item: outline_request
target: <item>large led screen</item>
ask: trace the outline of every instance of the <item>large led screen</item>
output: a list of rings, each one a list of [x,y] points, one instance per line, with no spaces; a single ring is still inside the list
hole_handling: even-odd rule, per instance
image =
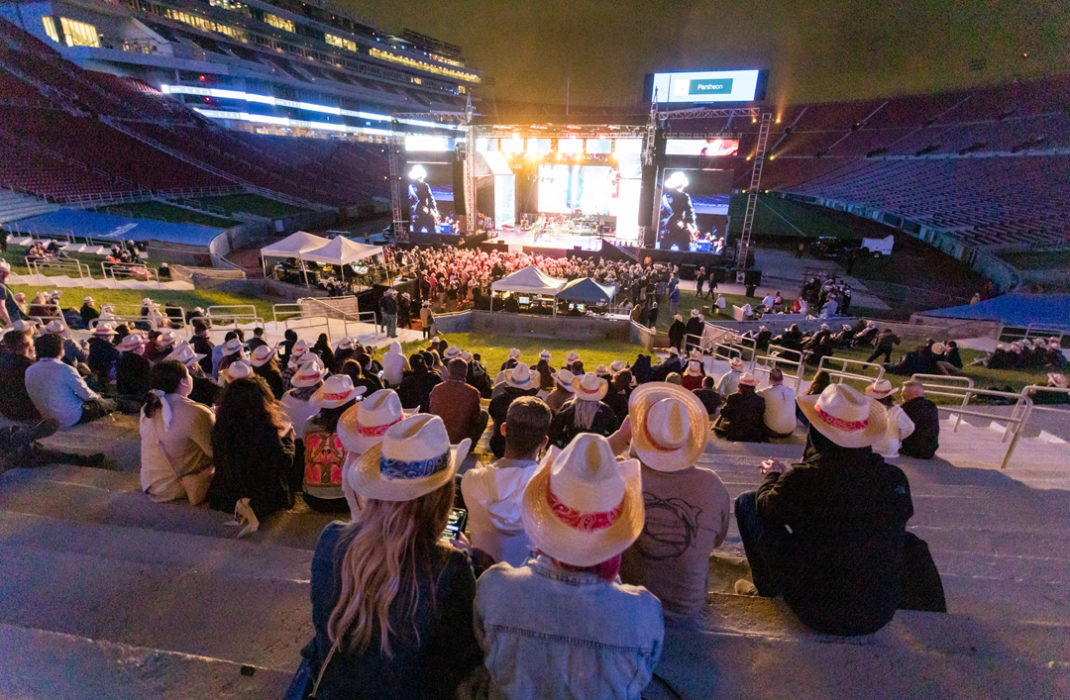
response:
[[[588,215],[604,215],[615,214],[615,202],[619,195],[620,174],[617,168],[606,166],[591,166],[567,164],[543,164],[538,168],[538,212],[568,214],[578,211]]]
[[[456,233],[456,226],[453,220],[453,182],[452,163],[446,162],[409,161],[406,170],[407,212],[409,217],[410,233]]]
[[[737,155],[739,146],[739,139],[723,138],[701,139],[678,139],[670,138],[666,140],[665,155],[672,155],[708,157],[724,157]]]
[[[705,103],[728,102],[748,102],[763,98],[759,91],[761,70],[732,70],[720,71],[658,73],[648,77],[651,100],[657,103]]]
[[[658,249],[718,253],[722,252],[728,221],[728,207],[732,181],[732,171],[702,169],[668,168],[663,171],[658,222],[657,245]]]

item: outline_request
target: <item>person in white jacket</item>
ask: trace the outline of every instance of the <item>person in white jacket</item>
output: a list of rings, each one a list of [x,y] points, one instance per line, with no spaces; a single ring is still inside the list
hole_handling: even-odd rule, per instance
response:
[[[383,373],[382,377],[388,386],[397,387],[401,383],[404,373],[408,368],[408,364],[406,356],[402,353],[401,344],[397,341],[393,341],[384,355],[382,359]]]
[[[865,390],[866,394],[880,403],[885,407],[888,416],[886,433],[873,444],[872,449],[886,459],[899,458],[899,449],[904,439],[913,433],[915,425],[911,419],[900,406],[895,404],[894,395],[897,391],[887,379],[882,379],[870,385]]]
[[[781,369],[775,367],[769,371],[769,385],[756,393],[765,400],[764,421],[767,433],[771,437],[781,438],[790,436],[796,427],[795,394],[792,389],[783,385],[783,374]]]
[[[469,512],[468,521],[469,536],[473,547],[482,551],[498,562],[507,562],[513,566],[522,566],[531,553],[531,544],[521,521],[521,503],[526,485],[539,466],[537,462],[541,450],[545,447],[552,415],[545,401],[532,396],[516,398],[509,406],[502,429],[505,440],[505,451],[503,457],[491,465],[471,469],[462,476],[461,489],[465,504]]]

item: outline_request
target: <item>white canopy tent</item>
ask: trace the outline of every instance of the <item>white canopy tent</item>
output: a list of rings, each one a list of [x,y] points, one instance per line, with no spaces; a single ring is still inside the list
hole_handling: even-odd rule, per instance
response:
[[[300,259],[303,253],[319,249],[331,242],[327,239],[304,231],[298,231],[283,239],[261,249],[260,251],[265,277],[267,273],[265,260],[269,257],[294,258]],[[307,285],[307,271],[305,277]]]
[[[521,294],[549,296],[556,296],[557,292],[566,284],[567,280],[552,277],[541,271],[533,265],[528,266],[492,283],[491,307],[493,311],[493,292],[513,292]]]
[[[383,252],[382,246],[377,246],[357,243],[343,237],[338,236],[316,249],[304,252],[299,256],[304,260],[343,266],[359,260],[374,256]]]

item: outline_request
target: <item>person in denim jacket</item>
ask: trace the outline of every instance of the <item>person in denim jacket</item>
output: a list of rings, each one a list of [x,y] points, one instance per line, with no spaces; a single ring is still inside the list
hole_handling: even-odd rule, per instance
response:
[[[492,698],[639,698],[660,658],[664,632],[660,602],[645,588],[621,584],[618,574],[622,552],[633,543],[643,529],[644,513],[638,460],[617,463],[609,442],[603,437],[585,432],[575,437],[563,451],[552,451],[526,486],[521,506],[524,528],[538,553],[519,568],[503,562],[488,569],[477,582],[474,630],[483,650]]]

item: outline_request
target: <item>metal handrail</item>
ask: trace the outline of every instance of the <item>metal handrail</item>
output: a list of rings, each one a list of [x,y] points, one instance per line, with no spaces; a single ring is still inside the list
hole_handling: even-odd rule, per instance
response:
[[[149,280],[159,282],[159,278],[158,271],[148,266],[137,263],[122,263],[103,261],[101,264],[102,271],[105,279],[109,279],[109,274],[112,280],[119,281],[116,272],[124,273],[124,276],[130,278],[135,276],[132,273],[136,270],[144,270],[148,272]]]
[[[831,355],[824,355],[818,365],[816,372],[824,371],[831,377],[839,377],[842,384],[844,378],[859,379],[867,379],[871,382],[878,381],[883,378],[885,372],[884,365]],[[848,365],[863,368],[875,368],[878,372],[874,378],[860,371],[855,372],[848,369]],[[827,366],[831,362],[841,363],[841,367],[837,369]]]
[[[234,326],[255,324],[262,325],[263,321],[254,305],[220,305],[216,306],[210,306],[206,309],[205,318],[208,323],[209,327],[230,325]]]
[[[786,378],[794,379],[794,390],[797,396],[801,391],[801,387],[805,370],[804,364],[801,358],[792,360],[786,358],[774,351],[764,355],[756,355],[752,364],[752,371],[768,373],[774,368],[779,367]],[[793,373],[784,371],[782,364],[795,369]],[[791,349],[784,349],[793,352]]]
[[[25,256],[24,261],[30,273],[45,276],[41,269],[57,270],[68,273],[73,270],[77,271],[79,279],[90,278],[89,266],[75,259],[69,258],[57,258],[51,257],[42,260]]]
[[[1040,392],[1064,394],[1068,399],[1067,403],[1054,405],[1040,404],[1033,403],[1031,411],[1048,411],[1064,413],[1070,411],[1070,388],[1053,387],[1044,385],[1028,385],[1022,389],[1022,394],[1032,399],[1032,395]]]
[[[946,381],[951,382],[962,382],[966,388],[970,388],[974,387],[974,382],[971,377],[955,375],[940,375],[932,374],[916,373],[910,376],[910,381],[919,381],[923,383],[927,381],[934,382]]]

